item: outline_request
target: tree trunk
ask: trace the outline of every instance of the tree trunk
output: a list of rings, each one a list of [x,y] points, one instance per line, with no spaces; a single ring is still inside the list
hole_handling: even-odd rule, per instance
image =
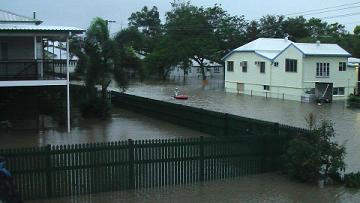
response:
[[[206,75],[205,68],[202,62],[200,63],[200,67],[202,74],[203,81],[204,80],[208,79],[206,77]]]

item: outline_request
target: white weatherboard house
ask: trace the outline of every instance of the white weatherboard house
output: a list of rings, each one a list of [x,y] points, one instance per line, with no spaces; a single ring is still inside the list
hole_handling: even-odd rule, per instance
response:
[[[19,105],[22,105],[24,109],[35,109],[38,104],[37,98],[29,97],[41,91],[55,89],[50,87],[60,88],[67,91],[67,109],[68,131],[70,131],[69,75],[70,59],[69,53],[59,59],[54,57],[50,58],[46,56],[46,51],[50,48],[47,46],[62,43],[67,54],[69,51],[69,40],[72,35],[81,34],[85,30],[74,27],[41,25],[42,21],[36,19],[36,13],[34,13],[32,18],[6,11],[0,9],[0,90],[2,93],[11,92],[20,92],[19,96],[28,96],[29,100],[19,102],[17,98],[13,98],[20,104],[13,109],[14,113],[21,117],[26,117],[22,113]],[[7,104],[12,102],[3,101],[0,93],[0,104],[7,102]]]
[[[169,73],[169,78],[184,77],[194,77],[198,78],[202,77],[201,69],[200,68],[200,64],[194,60],[191,60],[191,66],[189,67],[184,71],[179,65],[171,67],[171,69]],[[224,74],[224,69],[223,65],[207,59],[204,60],[205,73],[208,78],[223,78]]]
[[[348,59],[351,55],[346,51],[336,44],[323,44],[318,41],[317,43],[294,43],[286,38],[282,39],[272,38],[259,38],[232,51],[224,57],[226,67],[225,70],[225,87],[227,92],[234,92],[276,98],[301,101],[307,101],[313,98],[324,99],[330,101],[334,99],[345,99],[349,94],[354,93],[357,78],[354,67],[348,66]]]

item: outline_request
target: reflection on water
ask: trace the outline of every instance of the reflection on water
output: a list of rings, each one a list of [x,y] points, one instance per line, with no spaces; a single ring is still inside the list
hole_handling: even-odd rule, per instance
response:
[[[30,147],[35,146],[41,146],[49,144],[55,145],[66,144],[74,144],[96,142],[106,142],[133,139],[137,140],[142,139],[155,139],[178,138],[187,138],[192,137],[207,136],[207,135],[193,130],[164,122],[127,111],[119,109],[113,109],[112,118],[108,120],[104,121],[96,119],[79,119],[74,125],[70,134],[67,133],[66,128],[47,130],[42,132],[32,131],[28,131],[0,132],[0,148]]]
[[[336,133],[337,133],[336,139],[340,144],[345,143],[347,148],[347,154],[346,158],[347,168],[347,172],[357,171],[360,170],[360,132],[358,129],[360,126],[360,109],[347,109],[344,101],[336,101],[331,104],[326,104],[319,106],[317,104],[275,99],[267,99],[263,97],[252,97],[248,95],[239,95],[232,93],[225,93],[223,86],[223,80],[210,80],[208,86],[204,86],[200,80],[184,80],[159,83],[158,82],[150,83],[135,83],[130,86],[127,93],[191,106],[223,112],[259,119],[300,127],[306,127],[305,116],[312,112],[319,118],[324,118],[332,120],[335,124]],[[189,100],[176,100],[172,97],[175,87],[178,87],[182,94],[189,95]]]
[[[295,202],[314,202],[318,203],[327,202],[360,202],[360,193],[354,193],[357,191],[347,190],[342,187],[332,186],[328,186],[323,189],[319,189],[316,185],[309,185],[290,181],[283,176],[275,174],[263,174],[228,180],[222,180],[195,184],[149,189],[145,189],[138,191],[124,191],[81,196],[40,201],[33,201],[30,203],[40,203],[47,202],[51,203],[76,202],[80,203],[97,202],[117,203],[118,202],[165,202],[202,202],[206,203],[211,202],[274,202],[280,203]]]

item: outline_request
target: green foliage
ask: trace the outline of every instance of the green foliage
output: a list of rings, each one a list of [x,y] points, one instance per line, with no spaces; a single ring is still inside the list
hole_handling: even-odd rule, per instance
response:
[[[285,35],[283,28],[283,26],[284,16],[278,15],[266,15],[261,18],[259,22],[260,26],[260,36],[263,37],[271,38],[272,37],[279,38],[283,38]]]
[[[351,108],[360,108],[360,96],[350,95],[349,96],[347,100],[347,106]]]
[[[111,104],[106,100],[104,100],[98,97],[92,97],[84,102],[81,106],[81,113],[84,118],[91,118],[106,119],[110,117]]]
[[[315,182],[321,179],[326,179],[329,177],[336,179],[339,175],[340,171],[345,169],[344,157],[345,155],[345,147],[336,143],[337,142],[332,141],[335,135],[332,122],[325,120],[321,122],[319,127],[312,114],[311,114],[307,120],[308,121],[310,133],[296,136],[290,143],[284,156],[285,164],[285,171],[292,177],[300,181]]]
[[[345,186],[351,188],[360,188],[360,172],[356,172],[358,173],[354,173],[346,174],[344,178]]]

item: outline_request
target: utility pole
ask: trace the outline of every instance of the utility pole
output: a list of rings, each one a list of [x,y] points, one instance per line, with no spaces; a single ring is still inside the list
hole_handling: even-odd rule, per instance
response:
[[[116,21],[112,20],[105,20],[107,28],[108,28],[110,34],[110,25],[108,24],[112,23],[116,23]]]

